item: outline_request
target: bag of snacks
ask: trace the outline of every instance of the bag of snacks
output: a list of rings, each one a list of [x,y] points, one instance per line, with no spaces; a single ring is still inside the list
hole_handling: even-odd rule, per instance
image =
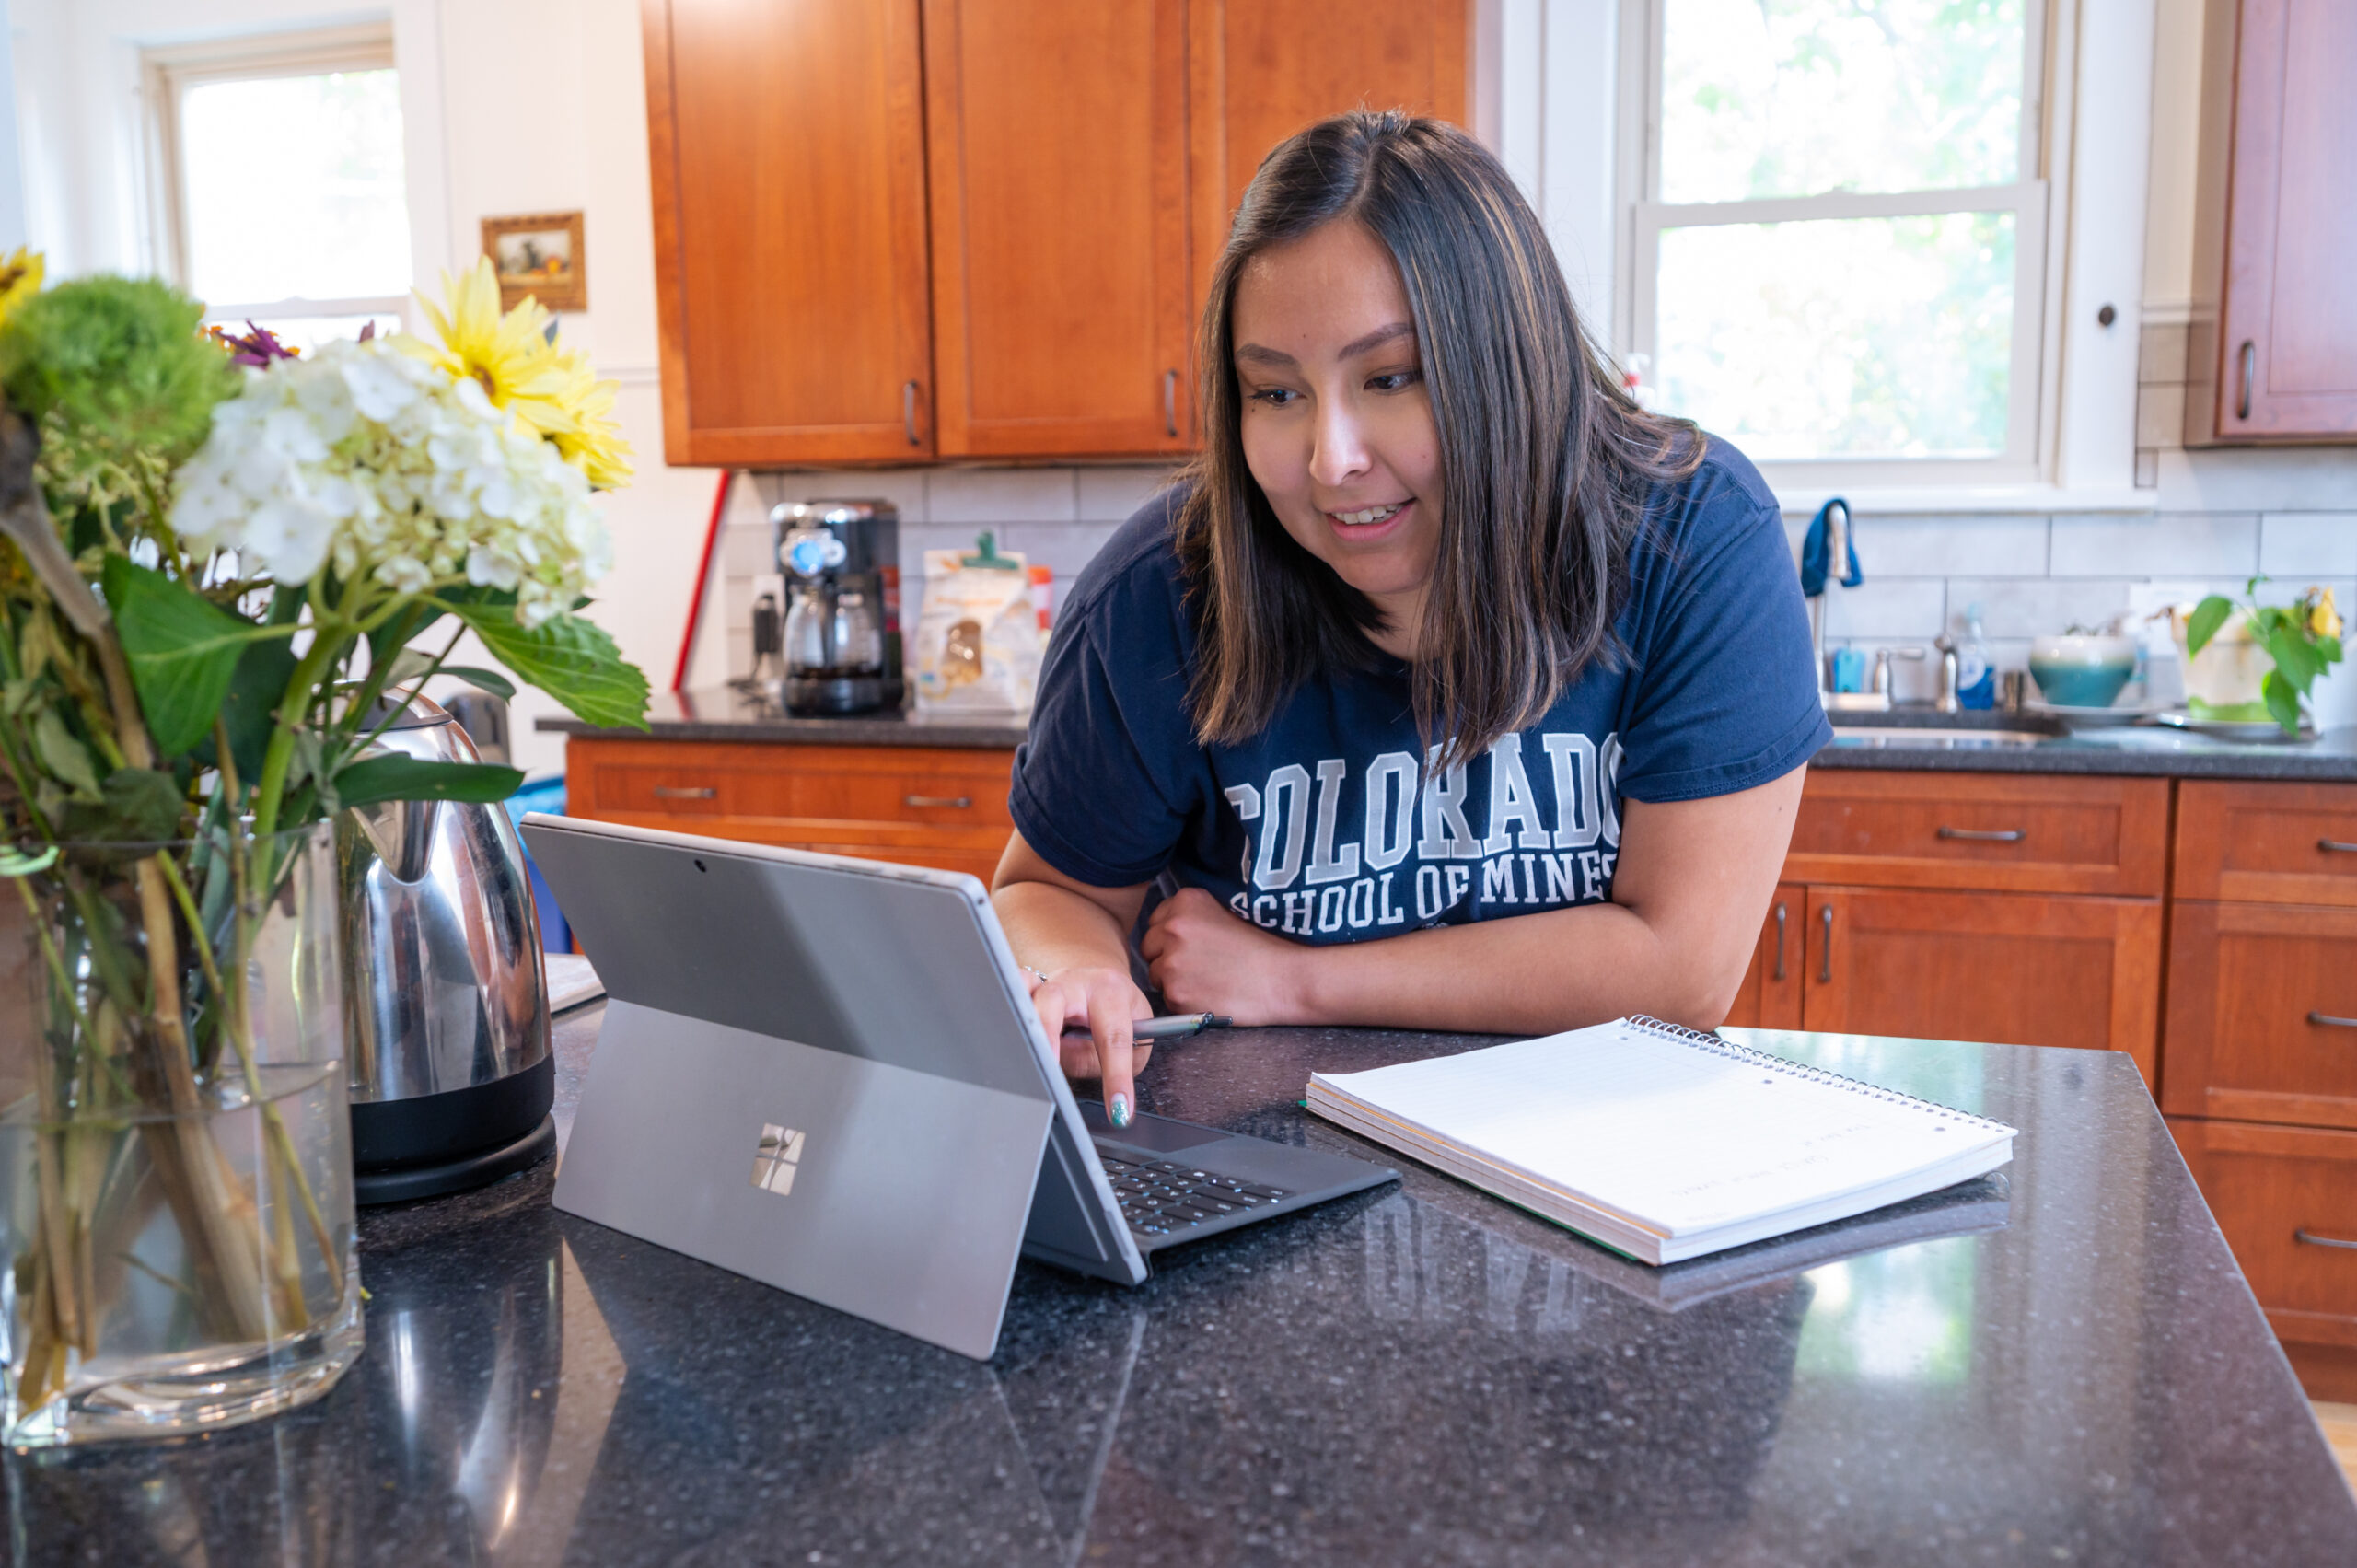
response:
[[[924,554],[925,577],[913,659],[916,707],[920,713],[1025,713],[1031,707],[1044,646],[1026,563],[1020,554],[1000,554],[991,533],[983,533],[974,552],[930,551]]]

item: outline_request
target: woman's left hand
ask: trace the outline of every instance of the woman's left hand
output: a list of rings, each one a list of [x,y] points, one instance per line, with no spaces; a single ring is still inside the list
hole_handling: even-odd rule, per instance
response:
[[[1313,951],[1261,930],[1237,917],[1204,889],[1185,887],[1155,908],[1139,947],[1153,980],[1172,1012],[1213,1012],[1227,1016],[1242,1028],[1308,1021],[1304,997],[1304,967]]]

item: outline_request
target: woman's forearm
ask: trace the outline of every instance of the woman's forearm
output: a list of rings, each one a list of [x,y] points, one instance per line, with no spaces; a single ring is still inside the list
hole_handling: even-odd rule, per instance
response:
[[[993,902],[1017,961],[1046,973],[1070,968],[1112,968],[1127,972],[1127,933],[1111,913],[1085,896],[1045,882],[1023,881],[1003,885],[993,892]]]
[[[1581,1027],[1633,1013],[1646,1013],[1693,1028],[1713,1028],[1722,1021],[1742,975],[1697,959],[1687,945],[1667,940],[1635,912],[1615,904],[1599,903],[1471,924],[1438,927],[1382,941],[1298,949],[1296,962],[1305,1021],[1452,1031],[1538,1034]]]

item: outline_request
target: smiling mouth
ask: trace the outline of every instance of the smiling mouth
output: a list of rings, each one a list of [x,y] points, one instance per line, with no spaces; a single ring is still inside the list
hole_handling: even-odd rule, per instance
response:
[[[1337,524],[1346,527],[1371,527],[1388,521],[1409,503],[1404,502],[1371,507],[1351,512],[1330,512],[1326,515]]]

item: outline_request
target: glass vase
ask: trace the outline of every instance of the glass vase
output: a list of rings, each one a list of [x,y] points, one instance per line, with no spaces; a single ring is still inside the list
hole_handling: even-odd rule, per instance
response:
[[[17,1447],[178,1435],[255,1420],[323,1395],[358,1355],[364,1342],[356,1267],[332,826],[325,823],[264,838],[226,824],[194,841],[153,845],[70,844],[24,858],[0,891],[0,920],[15,926],[0,962],[20,970],[0,1013],[0,1283],[1,1439]]]

